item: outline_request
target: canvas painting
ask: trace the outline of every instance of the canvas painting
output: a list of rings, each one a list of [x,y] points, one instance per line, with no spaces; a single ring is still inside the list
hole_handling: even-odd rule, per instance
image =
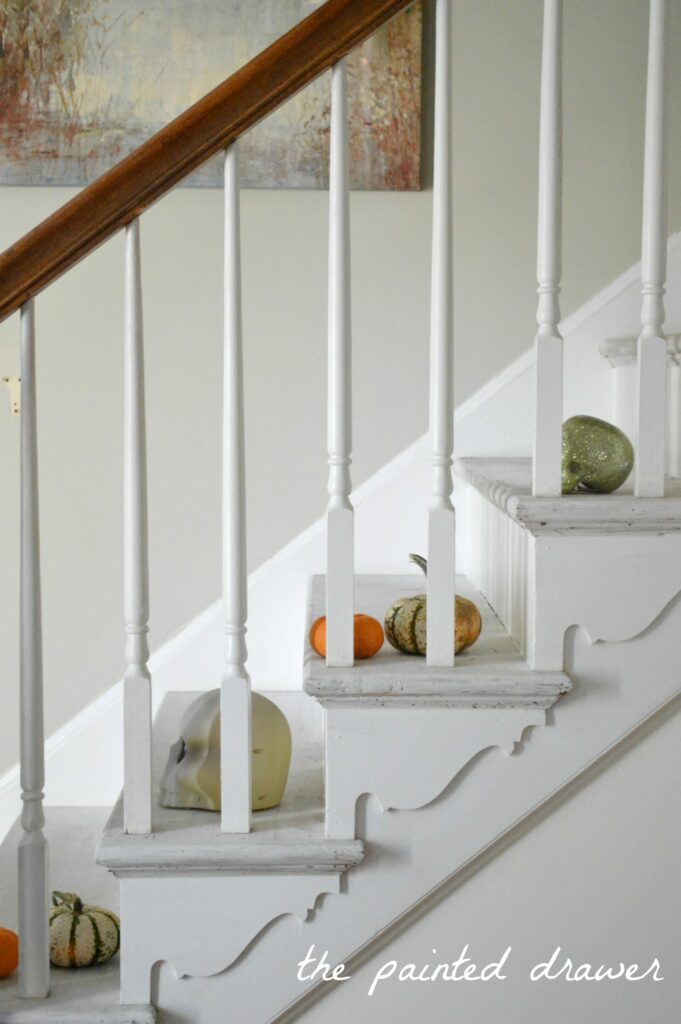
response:
[[[0,184],[83,185],[93,180],[320,5],[318,0],[0,0]],[[421,39],[423,15],[417,2],[385,26],[348,58],[352,186],[361,189],[413,190],[420,187]],[[253,129],[241,142],[242,183],[247,187],[292,188],[324,188],[328,180],[328,149],[330,76],[326,74]],[[220,185],[220,165],[215,159],[187,180],[192,185]]]

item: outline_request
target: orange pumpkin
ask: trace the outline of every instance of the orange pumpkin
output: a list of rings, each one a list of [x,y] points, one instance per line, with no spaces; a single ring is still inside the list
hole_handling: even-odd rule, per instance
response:
[[[5,978],[11,975],[18,966],[19,958],[19,940],[17,934],[11,930],[0,927],[0,978]]]
[[[354,658],[359,659],[365,659],[374,656],[382,647],[384,640],[383,628],[378,620],[365,614],[355,614],[354,619]],[[324,616],[315,620],[311,627],[309,637],[311,646],[319,656],[326,657],[326,617]]]

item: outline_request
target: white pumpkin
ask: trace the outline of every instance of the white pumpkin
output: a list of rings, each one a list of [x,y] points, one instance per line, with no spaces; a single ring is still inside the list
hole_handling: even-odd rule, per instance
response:
[[[85,967],[106,962],[116,954],[120,945],[120,921],[116,914],[100,907],[84,904],[75,893],[53,892],[49,923],[50,947],[50,960],[53,965],[66,968]]]

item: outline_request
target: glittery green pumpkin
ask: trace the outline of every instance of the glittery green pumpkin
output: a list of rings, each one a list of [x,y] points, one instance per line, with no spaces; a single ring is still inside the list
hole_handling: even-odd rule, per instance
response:
[[[634,466],[634,451],[630,441],[622,431],[614,425],[593,416],[579,415],[564,421],[562,435],[562,492],[566,494],[582,491],[609,493],[620,487],[626,480]]]

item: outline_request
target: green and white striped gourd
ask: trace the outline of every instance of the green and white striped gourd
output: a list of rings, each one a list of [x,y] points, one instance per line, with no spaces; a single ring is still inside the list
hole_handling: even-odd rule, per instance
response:
[[[67,968],[84,967],[104,963],[112,958],[118,951],[120,943],[120,921],[116,914],[100,907],[83,904],[80,898],[74,893],[53,892],[49,923],[50,947],[50,960],[53,965]]]
[[[392,646],[403,653],[426,655],[427,600],[425,593],[415,596],[399,598],[386,612],[384,627],[386,638]],[[459,653],[474,644],[481,631],[481,617],[477,606],[468,599],[456,594],[455,603],[455,654]],[[411,554],[409,559],[421,568],[425,575],[427,571],[427,561],[422,556]]]

